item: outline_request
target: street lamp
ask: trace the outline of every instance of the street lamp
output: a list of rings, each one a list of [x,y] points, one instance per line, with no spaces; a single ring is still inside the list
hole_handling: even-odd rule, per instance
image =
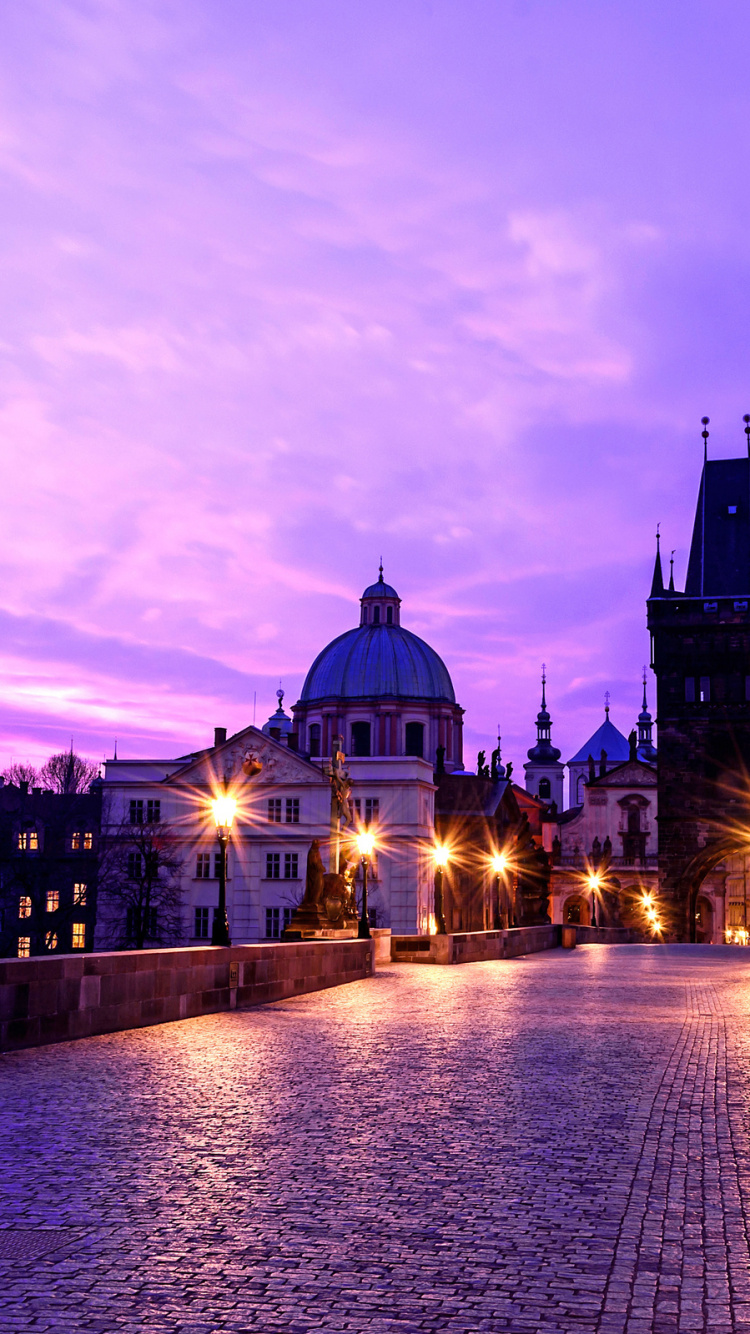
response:
[[[508,866],[507,858],[501,852],[492,856],[491,862],[496,878],[496,887],[494,921],[493,929],[498,930],[503,928],[502,918],[506,915],[507,909],[501,912],[501,884],[504,879],[504,874]],[[502,895],[503,900],[507,900],[507,893]]]
[[[237,803],[233,798],[225,794],[212,800],[211,805],[220,848],[219,869],[219,898],[218,907],[214,915],[212,931],[212,945],[225,947],[231,944],[226,907],[226,876],[227,850]]]
[[[434,903],[437,934],[447,934],[444,912],[444,901],[443,882],[444,872],[449,862],[449,852],[446,846],[437,845],[433,850],[433,854],[435,865],[435,888]]]
[[[369,939],[371,935],[369,925],[367,902],[367,881],[369,860],[374,850],[375,842],[374,836],[370,832],[363,831],[356,835],[356,843],[361,858],[363,878],[361,913],[358,929],[358,939]]]
[[[589,886],[591,890],[591,925],[596,928],[596,892],[600,886],[600,877],[595,874],[591,874],[588,879]]]

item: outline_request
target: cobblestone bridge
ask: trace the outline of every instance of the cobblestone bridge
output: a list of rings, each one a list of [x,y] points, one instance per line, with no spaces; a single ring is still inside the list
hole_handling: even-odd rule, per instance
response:
[[[444,969],[403,965],[356,984],[276,1005],[0,1057],[1,1135],[0,1330],[31,1331],[178,1334],[339,1331],[404,1334],[420,1331],[641,1331],[750,1331],[749,1178],[750,950],[592,946],[513,961]]]

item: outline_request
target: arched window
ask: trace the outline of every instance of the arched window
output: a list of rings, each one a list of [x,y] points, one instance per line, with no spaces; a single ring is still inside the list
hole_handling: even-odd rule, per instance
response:
[[[386,619],[388,624],[393,624],[393,609],[390,605],[387,609]]]
[[[419,722],[407,722],[405,726],[405,754],[422,758],[424,754],[424,725]]]
[[[375,606],[373,610],[373,624],[380,624],[380,606]]]
[[[371,753],[370,730],[370,723],[362,721],[353,723],[351,727],[351,754],[356,757],[369,757]]]
[[[321,751],[321,728],[320,724],[311,724],[309,730],[309,739],[310,753],[311,757],[320,757]]]
[[[538,796],[543,800],[548,800],[551,796],[551,784],[549,778],[544,777],[539,780]]]

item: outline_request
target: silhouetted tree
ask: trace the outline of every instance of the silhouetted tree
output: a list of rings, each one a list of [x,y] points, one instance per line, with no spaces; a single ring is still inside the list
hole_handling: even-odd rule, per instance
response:
[[[178,853],[174,831],[164,822],[134,824],[124,822],[103,837],[99,869],[98,920],[98,937],[108,949],[139,949],[179,944],[184,932],[181,875],[183,860]]]
[[[99,775],[99,764],[76,754],[71,747],[70,751],[53,754],[44,764],[38,774],[38,782],[44,788],[59,793],[77,793],[86,791]]]

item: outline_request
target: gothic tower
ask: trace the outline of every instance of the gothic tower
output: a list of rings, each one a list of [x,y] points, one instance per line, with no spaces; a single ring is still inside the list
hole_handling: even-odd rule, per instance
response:
[[[696,899],[703,877],[731,852],[746,849],[750,818],[750,550],[750,416],[746,418],[749,447],[748,458],[708,461],[706,448],[684,593],[664,587],[658,543],[653,582],[646,608],[657,687],[660,894],[672,934],[682,939],[695,939]],[[709,439],[705,418],[703,439]]]

